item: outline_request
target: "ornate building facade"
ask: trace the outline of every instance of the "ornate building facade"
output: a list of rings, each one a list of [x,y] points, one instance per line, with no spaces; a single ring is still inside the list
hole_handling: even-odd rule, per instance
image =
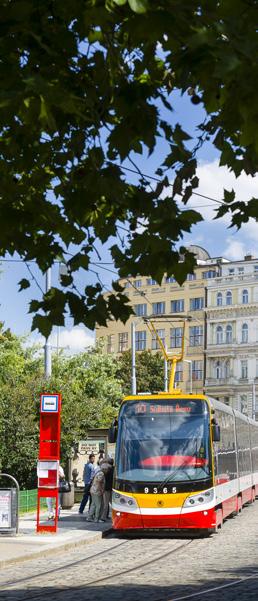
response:
[[[144,277],[123,279],[119,282],[125,286],[126,292],[135,311],[135,316],[131,317],[125,325],[119,321],[109,321],[107,328],[98,327],[96,331],[97,340],[103,339],[106,352],[121,353],[131,348],[131,325],[133,320],[135,325],[135,339],[136,353],[145,350],[158,351],[159,345],[155,337],[151,335],[143,318],[153,316],[158,333],[170,353],[176,354],[180,352],[182,343],[183,323],[179,316],[184,315],[191,316],[191,321],[186,323],[185,344],[185,352],[184,361],[178,364],[176,379],[183,391],[203,392],[205,373],[205,343],[206,339],[205,324],[206,316],[204,310],[206,303],[206,292],[207,282],[220,275],[221,265],[226,259],[211,258],[205,249],[196,246],[192,246],[188,248],[197,255],[197,265],[194,274],[190,274],[183,285],[179,286],[173,277],[164,277],[160,287],[153,279]]]
[[[258,415],[256,405],[256,388],[258,384],[258,260],[247,254],[244,260],[225,263],[221,265],[220,275],[207,283],[206,322],[207,339],[205,352],[206,362],[205,392],[218,399],[251,416]]]

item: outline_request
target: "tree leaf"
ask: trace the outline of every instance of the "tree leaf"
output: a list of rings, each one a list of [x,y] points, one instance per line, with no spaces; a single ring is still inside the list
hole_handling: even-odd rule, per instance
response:
[[[128,0],[129,5],[132,10],[136,13],[141,14],[145,13],[148,9],[148,0]]]
[[[47,339],[51,333],[52,325],[51,321],[48,318],[48,317],[38,314],[34,316],[32,323],[32,330],[37,329],[38,329],[41,334]]]
[[[25,278],[23,278],[23,279],[19,281],[19,287],[20,285],[19,291],[23,290],[30,287],[30,281]]]

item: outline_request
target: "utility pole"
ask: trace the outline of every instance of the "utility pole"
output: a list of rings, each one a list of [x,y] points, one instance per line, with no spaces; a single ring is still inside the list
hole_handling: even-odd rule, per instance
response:
[[[49,337],[45,339],[44,356],[44,374],[46,379],[50,378],[52,374],[52,370],[51,351],[51,346],[49,341]],[[46,293],[50,290],[51,286],[51,267],[47,269],[46,276]]]
[[[189,364],[189,372],[190,388],[190,394],[192,394],[192,360],[183,359],[183,361]]]
[[[168,363],[166,357],[164,360],[164,391],[167,392],[168,392]],[[167,346],[165,346],[166,351],[167,353]]]
[[[135,338],[135,321],[132,321],[131,326],[131,350],[132,354],[131,375],[131,389],[132,395],[136,395],[137,388],[136,377],[136,359]]]

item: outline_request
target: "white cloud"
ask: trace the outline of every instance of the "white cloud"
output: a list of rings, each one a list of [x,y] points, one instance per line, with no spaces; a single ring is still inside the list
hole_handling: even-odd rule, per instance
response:
[[[258,182],[258,177],[253,178],[243,173],[237,178],[225,167],[220,167],[218,160],[200,164],[197,169],[197,175],[199,179],[199,187],[194,191],[219,201],[223,200],[224,195],[223,190],[224,188],[230,191],[234,189],[236,195],[235,199],[245,201],[257,196]],[[218,204],[210,200],[193,195],[187,206],[200,207],[200,211],[206,221],[210,221],[214,219],[215,215],[215,209]],[[228,215],[219,221],[230,224],[230,215]],[[212,205],[207,207],[203,205]],[[255,231],[257,236],[258,230]]]
[[[224,252],[225,257],[231,260],[238,260],[243,257],[246,253],[245,244],[242,242],[234,240],[231,238],[227,238],[225,241],[226,244]]]
[[[50,343],[53,351],[62,350],[66,353],[71,354],[75,354],[84,351],[95,344],[95,333],[83,327],[78,326],[71,328],[54,328],[54,329],[50,337]],[[42,348],[45,344],[45,339],[40,335],[32,334],[26,341],[26,346],[37,344]]]
[[[95,341],[95,337],[94,333],[87,329],[82,327],[74,327],[69,329],[65,329],[61,328],[55,332],[51,334],[51,345],[56,348],[58,347],[69,350],[69,352],[79,352],[84,350],[89,347],[94,345]]]

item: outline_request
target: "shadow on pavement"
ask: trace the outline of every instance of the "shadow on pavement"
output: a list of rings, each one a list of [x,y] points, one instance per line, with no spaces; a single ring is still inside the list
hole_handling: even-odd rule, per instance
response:
[[[105,601],[109,600],[116,601],[150,601],[178,601],[190,599],[216,601],[256,601],[258,597],[258,569],[256,565],[246,567],[240,570],[232,570],[223,577],[223,572],[216,572],[215,579],[199,580],[197,584],[187,584],[187,574],[184,583],[180,584],[173,583],[173,567],[168,565],[166,576],[163,569],[160,584],[156,582],[151,583],[153,576],[150,570],[146,574],[146,584],[139,584],[134,581],[134,575],[130,573],[130,583],[109,584],[107,580],[108,576],[108,567],[106,561],[105,567],[100,565],[99,582],[96,580],[87,586],[87,580],[90,581],[89,575],[85,577],[85,584],[80,586],[74,584],[68,585],[68,579],[74,579],[75,575],[69,575],[69,567],[62,582],[56,586],[32,586],[22,590],[17,583],[15,588],[9,588],[0,592],[0,600],[7,600],[24,601],[36,599],[40,601],[46,600],[51,601],[73,601],[77,599],[81,601]],[[144,581],[144,574],[142,568],[136,576]],[[157,571],[154,576],[157,577]],[[198,579],[198,573],[195,578]]]

